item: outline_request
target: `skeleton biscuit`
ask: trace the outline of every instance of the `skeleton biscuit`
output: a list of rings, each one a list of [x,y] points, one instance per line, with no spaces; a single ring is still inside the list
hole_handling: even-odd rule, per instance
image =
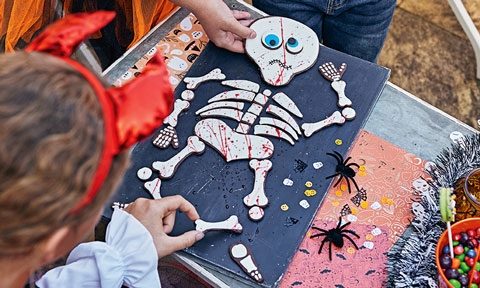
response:
[[[282,86],[288,84],[295,75],[305,71],[312,67],[317,60],[319,49],[319,41],[315,32],[304,24],[288,18],[282,17],[265,17],[253,22],[250,27],[259,35],[254,39],[247,39],[245,46],[246,53],[259,67],[263,80],[273,86]]]

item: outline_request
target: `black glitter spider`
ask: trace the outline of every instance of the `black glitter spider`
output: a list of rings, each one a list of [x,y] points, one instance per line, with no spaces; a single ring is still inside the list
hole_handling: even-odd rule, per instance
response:
[[[349,194],[351,194],[350,179],[353,182],[358,192],[360,190],[354,178],[356,174],[356,172],[349,166],[354,166],[358,168],[360,167],[357,163],[353,163],[347,164],[351,157],[348,157],[345,161],[343,158],[338,152],[334,151],[335,154],[329,153],[325,153],[328,155],[333,157],[337,160],[336,173],[336,174],[326,177],[326,179],[332,178],[337,176],[340,175],[340,177],[333,187],[335,187],[340,183],[343,178],[345,178],[347,182]]]
[[[346,233],[352,234],[358,238],[361,238],[354,231],[350,230],[345,230],[346,226],[347,226],[352,222],[348,222],[341,227],[342,219],[340,215],[338,224],[336,228],[328,230],[329,231],[319,228],[313,226],[312,229],[314,229],[323,232],[321,233],[310,236],[310,238],[320,237],[321,236],[325,236],[321,244],[318,254],[320,254],[322,250],[323,246],[328,239],[329,243],[329,256],[330,262],[332,259],[332,250],[331,252],[332,242],[337,248],[342,248],[344,244],[344,237],[351,241],[355,248],[358,250],[358,246],[355,243]]]

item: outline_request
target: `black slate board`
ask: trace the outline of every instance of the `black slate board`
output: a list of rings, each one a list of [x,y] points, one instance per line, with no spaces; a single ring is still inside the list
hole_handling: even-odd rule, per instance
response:
[[[355,120],[346,122],[343,126],[333,126],[320,131],[309,138],[301,137],[294,147],[280,139],[270,138],[276,149],[271,159],[273,166],[266,180],[266,192],[270,201],[263,220],[257,223],[248,220],[248,210],[241,199],[252,191],[254,174],[248,167],[248,160],[241,160],[228,163],[208,145],[204,154],[191,156],[180,167],[173,178],[162,182],[161,193],[163,197],[171,195],[180,194],[193,203],[202,219],[209,221],[221,221],[233,214],[237,215],[245,231],[240,235],[223,232],[209,232],[202,241],[185,251],[249,280],[248,276],[229,258],[228,247],[235,242],[242,241],[250,245],[265,280],[264,285],[270,287],[278,285],[332,181],[324,178],[334,173],[336,161],[324,153],[335,150],[345,155],[366,120],[389,76],[388,69],[321,46],[317,63],[308,71],[296,76],[289,85],[277,88],[264,83],[256,66],[246,55],[230,53],[209,43],[186,76],[201,76],[219,67],[229,80],[241,78],[261,84],[260,92],[268,88],[274,93],[282,91],[295,101],[303,115],[303,119],[295,118],[299,124],[323,120],[337,110],[337,96],[327,80],[318,72],[318,66],[331,60],[337,67],[343,62],[349,65],[342,78],[347,84],[346,93],[358,115]],[[186,139],[193,134],[193,128],[200,118],[193,113],[207,104],[208,99],[221,92],[231,90],[216,81],[204,83],[197,89],[189,110],[180,117],[177,129],[181,147],[176,150],[170,147],[164,150],[154,147],[149,139],[133,148],[131,165],[112,201],[131,202],[140,197],[148,198],[149,194],[142,188],[143,182],[136,177],[136,171],[143,166],[151,167],[152,162],[167,160],[185,146]],[[183,214],[178,214],[173,236],[194,228],[194,223]],[[306,189],[316,189],[317,195],[308,198],[303,194]],[[180,83],[175,92],[177,99],[185,88],[185,83]],[[283,180],[288,177],[294,181],[294,185],[290,187],[282,185]],[[311,164],[318,161],[324,162],[323,168],[315,170]],[[304,209],[298,203],[305,198],[310,204],[310,208]],[[238,123],[227,119],[221,119],[235,129]],[[112,209],[106,207],[104,217],[111,218]],[[280,209],[282,203],[289,206],[288,212]],[[334,143],[336,139],[341,139],[343,143],[340,147]],[[312,188],[304,186],[307,181],[314,183]],[[271,99],[265,107],[275,102]],[[260,116],[267,116],[265,109]],[[243,111],[250,106],[247,102]],[[302,170],[303,163],[307,165]]]

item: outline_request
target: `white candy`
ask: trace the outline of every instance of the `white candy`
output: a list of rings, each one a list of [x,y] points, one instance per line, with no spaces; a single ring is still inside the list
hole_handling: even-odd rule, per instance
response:
[[[287,186],[291,186],[293,185],[293,181],[291,179],[285,178],[283,181],[283,185]]]
[[[358,220],[357,216],[350,214],[348,215],[347,216],[347,220],[350,222],[356,222]]]
[[[371,233],[373,236],[377,236],[381,234],[382,232],[378,227],[374,229],[371,231]]]
[[[363,244],[364,247],[369,249],[372,250],[374,246],[374,243],[373,242],[365,241]]]
[[[382,207],[380,203],[379,202],[375,202],[370,206],[373,210],[377,211],[382,209]]]
[[[313,163],[314,170],[315,169],[319,169],[323,167],[323,163],[321,162],[317,162]]]
[[[310,206],[307,200],[301,200],[299,203],[300,206],[306,209],[310,207]]]

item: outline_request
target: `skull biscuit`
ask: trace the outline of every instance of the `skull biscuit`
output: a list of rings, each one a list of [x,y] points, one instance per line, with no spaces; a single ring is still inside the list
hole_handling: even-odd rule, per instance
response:
[[[288,18],[282,17],[266,17],[253,22],[250,27],[257,33],[256,39],[247,39],[245,46],[246,52],[254,61],[259,66],[262,77],[268,84],[275,86],[282,86],[288,84],[295,75],[305,71],[312,67],[315,63],[317,59],[319,51],[319,41],[315,32],[304,24]]]

